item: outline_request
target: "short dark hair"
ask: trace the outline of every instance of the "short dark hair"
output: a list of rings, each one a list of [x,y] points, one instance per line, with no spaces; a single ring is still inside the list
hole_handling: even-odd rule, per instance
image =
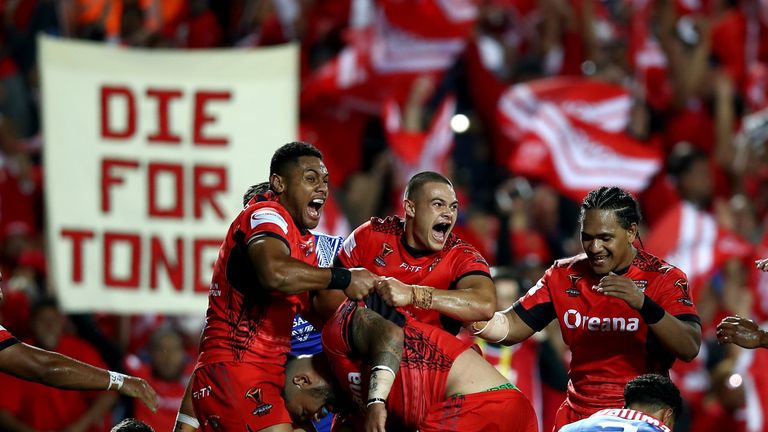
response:
[[[678,180],[689,172],[698,160],[708,161],[708,158],[706,154],[687,143],[679,143],[674,146],[667,160],[667,171],[669,175]]]
[[[155,432],[153,428],[145,423],[137,419],[133,418],[126,418],[114,426],[111,430],[111,432]]]
[[[284,145],[275,151],[272,157],[270,165],[270,175],[275,174],[282,176],[286,175],[288,170],[291,165],[296,163],[300,157],[307,156],[316,157],[322,160],[322,153],[313,145],[300,141],[296,141]]]
[[[269,182],[263,182],[256,184],[249,187],[243,196],[243,206],[246,206],[253,197],[257,195],[266,193],[269,190],[270,184]]]
[[[30,307],[29,315],[30,319],[34,319],[42,310],[47,309],[55,309],[56,311],[60,311],[58,301],[53,297],[48,296],[44,296],[34,301]]]
[[[439,173],[431,171],[424,171],[412,176],[407,185],[404,196],[405,199],[410,199],[427,183],[435,182],[439,183],[443,183],[453,187],[452,182],[445,176]]]
[[[590,191],[584,199],[580,207],[579,223],[583,223],[584,218],[586,211],[591,209],[608,210],[614,211],[619,224],[623,229],[628,229],[632,223],[640,224],[642,217],[640,210],[639,204],[631,194],[618,187],[603,187]]]
[[[674,417],[676,420],[682,411],[683,405],[682,399],[679,390],[669,378],[658,374],[643,374],[631,380],[625,385],[624,392],[625,408],[630,406],[639,405],[643,405],[655,410],[668,408],[672,408]]]

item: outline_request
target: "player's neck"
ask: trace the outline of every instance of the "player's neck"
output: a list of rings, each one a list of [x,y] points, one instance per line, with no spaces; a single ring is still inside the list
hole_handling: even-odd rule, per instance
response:
[[[419,258],[430,255],[436,252],[428,249],[421,249],[417,247],[416,243],[415,238],[411,232],[410,236],[407,231],[403,233],[400,239],[402,245],[408,254],[415,258]]]
[[[616,267],[613,271],[613,273],[620,275],[624,274],[628,271],[638,252],[636,248],[630,245],[631,250],[629,255],[627,259],[626,259]]]

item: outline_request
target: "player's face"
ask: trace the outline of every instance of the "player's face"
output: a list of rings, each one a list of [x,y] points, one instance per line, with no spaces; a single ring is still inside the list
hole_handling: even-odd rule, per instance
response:
[[[634,255],[634,247],[630,244],[634,241],[637,231],[637,225],[633,224],[627,229],[622,228],[617,219],[614,211],[608,210],[591,209],[586,211],[581,229],[581,239],[583,248],[587,255],[590,265],[596,274],[605,275],[612,271],[623,269],[630,265]]]
[[[332,387],[326,381],[322,381],[310,386],[305,385],[300,388],[294,383],[286,383],[285,398],[286,407],[294,423],[299,425],[319,420],[330,414],[335,408],[335,399]]]
[[[328,194],[328,172],[322,160],[316,157],[302,155],[287,176],[276,176],[277,180],[273,181],[273,185],[278,184],[276,191],[280,194],[279,201],[291,215],[298,227],[304,229],[313,229],[318,225]]]
[[[439,251],[443,248],[456,222],[458,211],[458,203],[454,189],[448,184],[437,182],[425,183],[414,195],[413,199],[405,200],[405,207],[406,215],[413,224],[413,239],[415,248],[423,250]]]

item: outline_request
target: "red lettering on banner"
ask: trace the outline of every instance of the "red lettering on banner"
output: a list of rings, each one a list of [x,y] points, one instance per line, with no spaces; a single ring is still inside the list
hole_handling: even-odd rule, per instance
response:
[[[133,161],[113,159],[103,159],[101,167],[101,208],[102,212],[107,213],[111,210],[110,190],[112,185],[123,184],[125,179],[122,177],[113,176],[113,167],[117,167],[137,169],[139,165],[137,161]]]
[[[161,163],[149,163],[148,168],[148,175],[149,179],[148,183],[149,201],[148,212],[150,217],[171,218],[183,218],[184,214],[184,183],[183,166],[179,164]],[[173,206],[166,208],[160,208],[157,202],[157,178],[160,173],[168,173],[172,174],[175,180],[175,201]]]
[[[219,239],[212,239],[195,239],[193,245],[194,269],[194,279],[193,283],[195,292],[208,292],[210,284],[210,280],[200,280],[203,274],[203,270],[212,270],[215,260],[211,260],[203,265],[203,252],[207,249],[216,248],[216,249],[220,248],[222,241]]]
[[[137,125],[136,118],[136,107],[135,98],[132,92],[128,87],[122,86],[102,86],[100,93],[101,115],[101,134],[103,138],[112,139],[128,139],[135,133]],[[110,115],[110,107],[112,101],[116,102],[122,99],[126,105],[127,116],[124,130],[118,130],[113,127]]]
[[[103,272],[104,282],[105,286],[137,289],[139,286],[140,277],[141,239],[138,234],[133,234],[105,232],[104,237]],[[131,249],[130,264],[130,273],[126,278],[122,279],[115,276],[113,272],[115,263],[113,256],[113,247],[119,243],[127,243]]]
[[[183,285],[184,256],[183,239],[176,237],[175,244],[175,263],[171,263],[167,255],[159,238],[153,236],[151,239],[150,268],[150,289],[156,289],[158,285],[158,269],[162,264],[171,283],[176,291],[182,291]]]
[[[61,236],[64,238],[72,238],[72,283],[78,283],[82,282],[82,276],[83,260],[84,256],[82,244],[85,239],[92,239],[94,236],[94,232],[89,230],[81,230],[61,229]]]
[[[193,170],[194,188],[193,186],[194,206],[194,216],[198,219],[202,218],[203,206],[206,201],[214,211],[219,219],[225,220],[226,216],[216,199],[216,196],[227,191],[228,187],[226,167],[218,166],[195,165]],[[212,178],[212,181],[207,180]]]
[[[146,92],[147,96],[157,98],[157,110],[158,127],[156,132],[148,135],[147,140],[152,143],[153,142],[173,144],[177,144],[181,142],[181,137],[171,132],[169,125],[169,107],[171,99],[177,99],[182,97],[182,90],[170,90],[153,88],[149,88]]]
[[[209,102],[216,101],[229,101],[231,98],[231,92],[227,91],[214,92],[212,91],[200,91],[195,93],[193,139],[194,145],[200,145],[223,146],[228,144],[228,139],[224,137],[203,136],[203,127],[207,124],[211,124],[216,122],[216,118],[206,112],[206,106]]]

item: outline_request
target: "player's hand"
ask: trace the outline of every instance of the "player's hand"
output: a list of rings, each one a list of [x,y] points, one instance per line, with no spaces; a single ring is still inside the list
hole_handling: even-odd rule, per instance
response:
[[[377,281],[375,288],[377,292],[389,306],[398,307],[405,306],[412,303],[412,287],[403,283],[396,279],[391,277],[387,277]]]
[[[736,316],[729,316],[722,320],[717,327],[717,338],[720,343],[733,343],[739,346],[750,349],[757,348],[762,346],[762,337],[764,333],[755,322],[749,319]]]
[[[385,426],[387,415],[385,403],[376,403],[369,406],[366,410],[365,431],[368,432],[385,432]]]
[[[592,288],[606,295],[622,299],[631,307],[639,311],[642,307],[645,295],[635,284],[630,278],[618,275],[612,272],[602,278],[596,287]]]
[[[765,272],[768,272],[768,258],[763,258],[765,259],[758,260],[755,262],[758,269]]]
[[[355,268],[350,269],[351,275],[351,280],[349,286],[344,291],[347,297],[353,300],[360,300],[366,297],[374,288],[375,282],[379,277],[375,275],[366,269],[362,268]]]
[[[126,375],[123,385],[119,391],[121,395],[138,398],[149,408],[154,412],[156,412],[158,407],[158,397],[154,389],[143,379]]]

